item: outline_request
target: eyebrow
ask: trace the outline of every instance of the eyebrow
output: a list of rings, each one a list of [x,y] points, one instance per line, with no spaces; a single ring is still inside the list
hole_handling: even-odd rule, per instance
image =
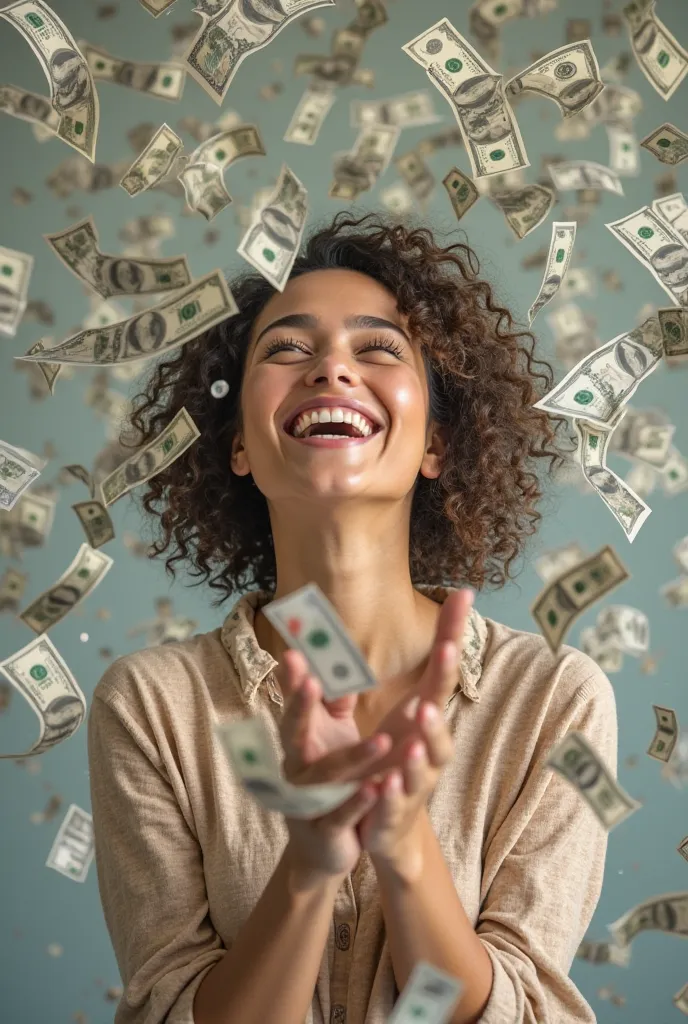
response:
[[[371,328],[381,328],[395,331],[400,334],[408,341],[410,340],[406,333],[398,324],[380,317],[367,315],[357,315],[345,318],[344,325],[348,330]],[[272,322],[261,331],[256,340],[256,345],[266,333],[274,328],[281,326],[305,328],[316,328],[320,322],[319,318],[307,313],[292,313],[279,318]]]

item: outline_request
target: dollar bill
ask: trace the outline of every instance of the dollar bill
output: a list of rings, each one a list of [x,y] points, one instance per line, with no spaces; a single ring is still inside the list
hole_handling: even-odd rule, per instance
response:
[[[503,80],[458,32],[445,17],[403,46],[402,50],[424,69],[430,79],[449,101],[462,132],[471,163],[474,178],[530,166],[515,116],[505,93]]]
[[[647,205],[606,226],[615,236],[652,274],[655,279],[678,305],[688,305],[688,245],[685,239],[671,226],[664,221]]]
[[[335,0],[283,0],[267,5],[258,0],[230,0],[204,20],[202,28],[192,42],[184,58],[186,70],[214,101],[221,104],[237,69],[247,55],[260,49],[270,42],[278,32],[301,15],[325,6],[334,6]]]
[[[91,500],[78,503],[71,505],[78,517],[85,532],[91,548],[96,549],[113,539],[115,535],[113,523],[109,514],[99,500]]]
[[[627,126],[616,124],[606,124],[606,129],[609,143],[610,153],[609,161],[610,169],[618,175],[637,176],[640,172],[640,164],[638,142],[634,131]]]
[[[85,719],[87,707],[84,695],[64,660],[47,636],[39,635],[23,648],[0,662],[0,670],[36,713],[40,724],[40,732],[37,742],[25,753],[0,753],[0,758],[13,759],[40,755],[74,734]]]
[[[662,894],[650,898],[637,905],[616,921],[607,926],[618,946],[627,947],[639,933],[651,930],[688,938],[688,892]]]
[[[398,999],[395,1004],[391,1014],[387,1019],[387,1024],[416,1024],[421,1021],[425,1024],[449,1024],[464,987],[460,980],[426,961],[421,960],[416,962]]]
[[[457,220],[461,219],[464,215],[480,197],[479,192],[469,177],[460,171],[457,167],[453,167],[444,178],[442,183],[449,196]]]
[[[314,81],[308,86],[298,103],[291,120],[283,137],[284,141],[306,145],[314,145],[318,137],[322,125],[334,102],[336,94],[335,89],[331,84]]]
[[[537,184],[530,184],[522,188],[505,192],[494,193],[490,197],[491,201],[502,211],[511,229],[519,240],[537,228],[548,216],[555,199],[554,191],[549,187]]]
[[[656,722],[656,731],[647,752],[649,756],[666,763],[670,759],[679,736],[679,728],[675,710],[652,704]]]
[[[329,783],[309,785],[298,785],[291,783],[284,777],[274,744],[267,727],[260,718],[252,717],[243,720],[215,725],[215,732],[244,789],[251,794],[265,808],[282,813],[287,817],[308,820],[324,815],[345,803],[358,790],[358,783]]]
[[[550,163],[547,168],[555,186],[559,191],[588,189],[609,191],[620,195],[624,195],[622,184],[617,173],[606,167],[591,161],[578,160],[576,161],[563,161],[556,164]]]
[[[564,119],[578,114],[600,94],[605,87],[602,81],[597,59],[589,38],[564,45],[546,54],[508,82],[505,88],[507,97],[518,96],[524,92],[534,93],[551,99],[558,105]]]
[[[634,0],[623,8],[623,14],[627,24],[633,53],[642,72],[658,93],[666,100],[670,98],[682,82],[688,70],[688,53],[667,28],[656,16],[654,3],[647,0]]]
[[[305,226],[308,209],[308,193],[304,186],[287,165],[283,163],[276,188],[270,200],[260,210],[241,240],[237,250],[240,256],[252,265],[280,292],[284,289],[300,245]]]
[[[47,858],[45,866],[58,872],[74,881],[85,882],[88,874],[88,870],[95,854],[92,820],[92,816],[75,804],[71,804],[61,824]]]
[[[669,364],[685,361],[688,356],[688,310],[679,307],[658,308],[657,313],[660,325],[665,358]]]
[[[28,42],[39,61],[50,83],[52,106],[60,119],[54,134],[94,163],[99,119],[99,102],[92,75],[85,56],[64,24],[51,8],[41,0],[21,0],[0,10],[0,15],[16,28]]]
[[[6,511],[12,509],[26,490],[40,475],[41,471],[45,466],[45,460],[23,449],[14,446],[5,441],[0,440],[0,510]]]
[[[566,276],[562,281],[558,295],[559,299],[563,302],[568,302],[575,298],[586,296],[593,296],[596,292],[596,280],[593,272],[586,268],[580,267],[570,267],[567,271]]]
[[[190,284],[191,276],[187,261],[185,256],[152,260],[133,259],[101,253],[98,246],[98,236],[92,216],[88,217],[57,233],[44,235],[45,239],[61,261],[73,274],[105,299],[118,295],[147,294],[177,290]]]
[[[374,688],[377,683],[364,657],[353,641],[336,611],[317,585],[311,583],[278,600],[274,600],[262,608],[264,615],[291,648],[297,648],[307,660],[310,670],[320,680],[326,700],[330,701],[355,693],[362,693]]]
[[[626,414],[611,436],[609,449],[635,461],[648,464],[654,469],[664,469],[669,459],[672,448],[672,441],[676,428],[674,424],[670,424],[663,412],[652,410],[637,410],[627,407]]]
[[[684,857],[684,859],[688,860],[688,836],[686,836],[681,842],[677,848],[678,852]],[[685,987],[688,988],[688,986]],[[687,994],[688,997],[688,991]]]
[[[129,362],[146,359],[179,347],[215,325],[235,314],[238,310],[223,274],[216,270],[195,281],[185,289],[169,297],[158,305],[107,327],[84,330],[50,349],[51,362],[99,365]],[[36,355],[17,357],[26,361],[40,361]]]
[[[0,519],[0,523],[10,525],[20,544],[25,547],[39,547],[44,545],[51,531],[54,519],[55,502],[53,498],[32,493],[28,493],[23,495],[13,509],[4,513]]]
[[[632,543],[643,524],[651,513],[651,509],[632,490],[627,483],[609,468],[606,463],[607,450],[609,446],[610,431],[601,429],[594,424],[576,418],[573,422],[579,441],[579,456],[583,473],[585,477],[622,527],[628,539]]]
[[[575,620],[594,603],[629,578],[629,574],[612,548],[607,546],[568,569],[560,576],[549,582],[544,589],[536,598],[531,608],[531,613],[552,651],[556,653],[566,633]]]
[[[33,256],[19,251],[0,246],[0,333],[14,336],[26,308],[29,284],[34,264]]]
[[[423,158],[431,156],[448,148],[463,146],[463,134],[459,126],[443,130],[420,140],[415,147],[415,152]],[[487,182],[493,179],[486,179]]]
[[[200,432],[186,409],[182,408],[160,435],[121,464],[101,481],[100,488],[102,504],[107,507],[112,504],[135,487],[147,481],[165,469],[185,452],[200,436]]]
[[[672,445],[666,461],[659,472],[660,483],[665,494],[671,497],[688,490],[688,463],[681,453]]]
[[[665,122],[641,140],[640,145],[652,153],[662,164],[675,165],[688,158],[688,134],[669,122]]]
[[[380,200],[383,206],[389,211],[400,217],[410,213],[414,208],[414,196],[404,182],[399,181],[380,192]]]
[[[190,208],[200,213],[209,221],[231,203],[232,199],[224,183],[223,174],[225,169],[243,157],[255,155],[265,155],[265,149],[257,126],[253,124],[240,124],[213,135],[198,146],[189,157],[186,165],[178,176],[184,188],[187,203]]]
[[[674,224],[688,208],[688,206],[682,193],[679,192],[664,196],[653,201],[651,206],[652,211],[661,219],[670,225]]]
[[[570,782],[592,809],[605,830],[610,831],[637,811],[642,805],[625,792],[603,761],[581,732],[569,731],[550,753],[547,764]]]
[[[120,186],[132,197],[152,187],[167,175],[183,149],[182,139],[164,122],[121,179]]]
[[[595,626],[587,627],[581,631],[579,642],[580,649],[587,655],[592,658],[605,673],[617,673],[623,668],[624,655],[622,650],[617,646],[604,642],[599,636]]]
[[[684,572],[688,573],[688,536],[685,536],[674,544],[672,552],[679,565]]]
[[[568,270],[576,237],[576,222],[552,222],[552,233],[545,271],[539,291],[535,301],[531,306],[528,313],[528,324],[532,324],[540,309],[552,299],[559,289]]]
[[[659,322],[656,317],[650,317],[642,325],[607,342],[578,363],[553,390],[536,403],[535,407],[565,417],[584,418],[599,427],[608,428],[614,417],[627,402],[640,384],[657,366],[663,354]]]
[[[673,996],[673,1003],[683,1014],[688,1016],[688,982]]]
[[[535,560],[534,565],[535,570],[540,579],[546,583],[560,575],[568,569],[578,564],[588,556],[578,542],[572,542],[568,544],[545,552]]]
[[[71,564],[54,584],[31,603],[18,617],[38,635],[47,632],[79,603],[87,597],[100,582],[113,564],[113,559],[83,543]]]
[[[675,580],[671,581],[660,588],[660,595],[665,598],[670,607],[688,607],[688,575],[684,575]]]
[[[5,571],[0,579],[0,612],[8,612],[15,613],[18,609],[20,600],[24,592],[28,578],[27,575],[10,566]]]
[[[580,944],[575,957],[596,964],[613,964],[617,966],[628,966],[630,962],[630,951],[628,947],[624,948],[618,947],[612,942],[592,942],[584,939]]]
[[[91,473],[81,464],[70,464],[62,467],[61,474],[65,476],[69,483],[69,479],[76,480],[84,484],[88,488],[91,499],[95,497],[95,482]]]
[[[423,126],[436,123],[440,120],[434,109],[432,95],[426,90],[416,90],[386,99],[358,100],[351,101],[350,110],[350,122],[352,127],[370,126],[374,124],[389,124],[404,128]]]
[[[177,0],[138,0],[142,5],[152,16],[156,18],[167,11]]]
[[[178,180],[182,183],[187,204],[190,209],[201,214],[207,221],[211,220],[231,203],[232,199],[228,192],[223,179],[222,173],[218,167],[209,163],[187,163],[178,175]]]
[[[60,364],[41,361],[40,360],[37,365],[45,380],[50,394],[54,394],[54,388],[55,382],[62,369]],[[27,355],[33,355],[47,351],[49,351],[50,346],[46,346],[46,339],[42,339],[37,342],[27,351]],[[53,342],[51,337],[50,342]]]
[[[182,98],[186,75],[185,70],[175,63],[143,63],[127,61],[113,56],[103,49],[82,41],[81,47],[94,79],[128,87],[147,95],[175,102]]]
[[[39,126],[44,133],[44,139],[49,138],[57,134],[60,124],[60,115],[54,108],[51,102],[43,96],[9,84],[2,84],[0,88],[0,111],[17,118],[31,123],[35,126]]]
[[[649,621],[646,614],[640,610],[629,606],[614,605],[603,608],[597,616],[596,628],[598,639],[607,646],[614,646],[624,653],[637,657],[649,650],[650,637],[649,628]]]
[[[436,185],[436,180],[430,168],[417,150],[413,149],[394,159],[394,164],[418,204],[425,206]]]

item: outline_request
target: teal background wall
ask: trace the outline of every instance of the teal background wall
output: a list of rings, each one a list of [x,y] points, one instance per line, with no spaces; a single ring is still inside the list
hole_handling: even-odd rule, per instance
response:
[[[209,225],[199,216],[182,216],[183,201],[155,191],[132,200],[118,187],[57,200],[46,187],[45,177],[74,152],[58,140],[36,143],[28,123],[0,117],[0,244],[33,254],[36,260],[28,298],[47,302],[54,311],[54,326],[24,321],[14,338],[0,337],[0,437],[40,454],[48,441],[55,449],[41,482],[54,484],[59,495],[54,526],[46,547],[28,549],[18,567],[30,576],[22,607],[63,573],[84,538],[70,505],[87,497],[82,484],[58,484],[58,469],[69,462],[91,465],[107,441],[104,422],[84,401],[94,373],[82,368],[57,381],[55,396],[32,400],[27,372],[12,360],[41,337],[65,338],[88,312],[90,299],[41,238],[92,212],[104,251],[122,251],[118,231],[126,220],[151,212],[172,215],[177,234],[161,244],[160,255],[187,254],[195,277],[220,266],[231,272],[245,266],[235,250],[243,232],[236,215],[257,189],[273,183],[284,160],[309,188],[311,223],[345,207],[328,197],[332,152],[350,147],[357,132],[349,123],[349,100],[430,87],[423,71],[400,51],[401,45],[444,15],[478,47],[468,31],[468,4],[462,0],[388,0],[389,24],[369,37],[361,65],[375,69],[375,89],[353,86],[341,91],[314,148],[285,143],[281,138],[308,80],[292,78],[293,59],[301,52],[329,52],[330,33],[354,17],[353,0],[338,0],[337,6],[314,12],[327,23],[325,36],[309,39],[298,21],[241,66],[221,109],[189,78],[181,102],[175,105],[101,82],[98,163],[134,160],[125,133],[140,122],[175,124],[185,115],[212,122],[230,108],[260,126],[268,156],[242,161],[225,176],[234,203],[209,226],[220,236],[213,246],[203,241]],[[657,590],[680,573],[670,549],[688,530],[688,493],[669,499],[658,489],[647,500],[654,510],[632,546],[598,497],[572,486],[551,488],[538,537],[531,542],[520,578],[498,593],[478,595],[479,611],[518,628],[535,629],[527,609],[541,586],[532,562],[544,550],[576,539],[590,552],[610,542],[633,577],[607,602],[633,605],[648,613],[657,671],[646,674],[632,657],[612,679],[619,709],[619,782],[645,806],[610,835],[604,889],[587,937],[605,940],[608,924],[646,897],[688,889],[688,865],[675,848],[687,831],[686,794],[661,777],[661,765],[645,755],[655,729],[652,703],[670,706],[688,724],[686,610],[668,608]],[[46,857],[70,802],[90,811],[85,727],[39,759],[0,761],[0,1019],[8,1024],[103,1024],[112,1021],[119,976],[101,913],[94,863],[83,885],[45,868]],[[142,537],[144,529],[135,504],[127,497],[111,509],[118,537],[105,549],[116,562],[96,592],[49,633],[89,699],[109,660],[98,651],[109,647],[114,657],[136,650],[144,641],[128,632],[155,616],[155,599],[171,597],[175,613],[197,619],[201,632],[217,627],[232,606],[212,610],[209,591],[169,583],[162,566],[139,557],[123,543],[126,534]],[[603,225],[655,199],[655,181],[669,170],[641,149],[641,176],[624,179],[625,197],[604,193],[593,219],[579,226],[573,265],[587,267],[598,279],[596,296],[575,300],[598,321],[601,342],[633,326],[642,305],[670,306],[669,298]],[[688,980],[688,945],[658,932],[637,937],[630,969],[574,962],[572,974],[603,1024],[679,1020],[671,998]],[[75,36],[103,46],[115,55],[143,61],[170,58],[173,26],[195,21],[189,0],[178,0],[168,15],[155,20],[134,0],[112,3],[114,17],[100,19],[96,0],[54,0],[54,9]],[[498,294],[522,322],[539,288],[542,270],[523,270],[520,260],[549,243],[552,222],[575,197],[571,192],[536,231],[518,243],[498,211],[483,200],[461,222]],[[533,51],[544,52],[564,44],[568,18],[589,18],[599,65],[629,48],[627,36],[603,33],[601,0],[560,0],[559,9],[539,19],[510,21],[503,29],[503,55],[496,68],[512,74],[530,64]],[[531,164],[525,179],[538,180],[543,153],[608,163],[607,133],[599,126],[583,141],[560,142],[552,135],[561,113],[546,99],[527,98],[516,109]],[[661,367],[639,389],[633,405],[665,409],[677,427],[674,444],[688,455],[687,370]],[[625,83],[640,92],[645,106],[635,122],[638,139],[667,119],[688,130],[688,82],[665,104],[633,63]],[[47,82],[30,49],[7,22],[0,21],[0,79],[47,95]],[[0,716],[0,751],[25,752],[36,740],[34,712],[14,692],[10,706]],[[0,615],[0,660],[29,642],[34,635],[12,615]],[[440,124],[403,131],[396,155],[454,121],[448,105],[431,89]],[[657,13],[684,44],[688,44],[687,0],[660,0]],[[465,149],[442,150],[429,160],[439,182],[453,164],[471,173]],[[454,216],[440,183],[427,211],[428,223],[451,230]],[[563,375],[545,317],[552,304],[535,322],[542,349]],[[372,192],[360,197],[360,209],[377,209],[380,191],[398,179],[393,164]],[[600,275],[616,268],[624,284],[618,293],[603,288]],[[581,628],[594,622],[599,605],[578,622],[567,639],[577,645]],[[11,192],[19,185],[34,196],[28,205],[14,205]],[[676,190],[688,191],[688,162],[676,169]],[[275,81],[284,87],[272,100],[261,98],[260,89]],[[137,383],[111,379],[109,387],[126,395]],[[610,465],[624,476],[631,464],[612,455]]]

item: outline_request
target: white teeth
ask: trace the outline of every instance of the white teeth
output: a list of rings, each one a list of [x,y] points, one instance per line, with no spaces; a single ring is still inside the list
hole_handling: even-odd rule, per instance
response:
[[[311,410],[299,416],[293,425],[291,432],[293,436],[298,437],[302,435],[312,423],[343,422],[352,424],[356,428],[358,436],[368,436],[373,432],[373,428],[366,418],[350,409],[340,408],[323,408],[319,410]],[[317,435],[321,436],[343,436],[341,435]]]

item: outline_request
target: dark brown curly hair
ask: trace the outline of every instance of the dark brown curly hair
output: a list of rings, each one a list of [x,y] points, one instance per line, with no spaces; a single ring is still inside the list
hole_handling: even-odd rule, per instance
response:
[[[410,572],[413,582],[503,586],[512,574],[511,566],[541,518],[536,506],[541,496],[538,459],[548,459],[550,473],[563,459],[555,438],[560,424],[532,406],[553,384],[550,364],[534,358],[535,337],[528,331],[516,331],[510,311],[494,303],[490,284],[478,278],[478,258],[466,243],[439,247],[428,228],[410,228],[372,214],[357,218],[340,212],[329,225],[312,233],[294,262],[291,277],[321,269],[346,268],[369,275],[396,296],[399,310],[421,347],[430,393],[429,416],[447,428],[447,457],[439,478],[430,481],[419,474],[412,502],[410,529]],[[141,501],[146,511],[159,518],[162,535],[151,547],[151,559],[169,551],[165,564],[168,574],[175,577],[175,562],[187,562],[192,576],[221,592],[217,606],[238,590],[259,588],[273,593],[276,587],[276,565],[267,502],[250,475],[240,478],[229,469],[233,438],[241,426],[240,392],[252,324],[275,290],[263,277],[251,271],[230,283],[240,312],[182,347],[173,358],[160,360],[134,401],[131,421],[136,441],[121,440],[127,447],[149,444],[184,406],[200,431],[200,437],[182,456],[149,481]],[[211,383],[220,379],[229,383],[228,396],[219,400],[211,396]]]

